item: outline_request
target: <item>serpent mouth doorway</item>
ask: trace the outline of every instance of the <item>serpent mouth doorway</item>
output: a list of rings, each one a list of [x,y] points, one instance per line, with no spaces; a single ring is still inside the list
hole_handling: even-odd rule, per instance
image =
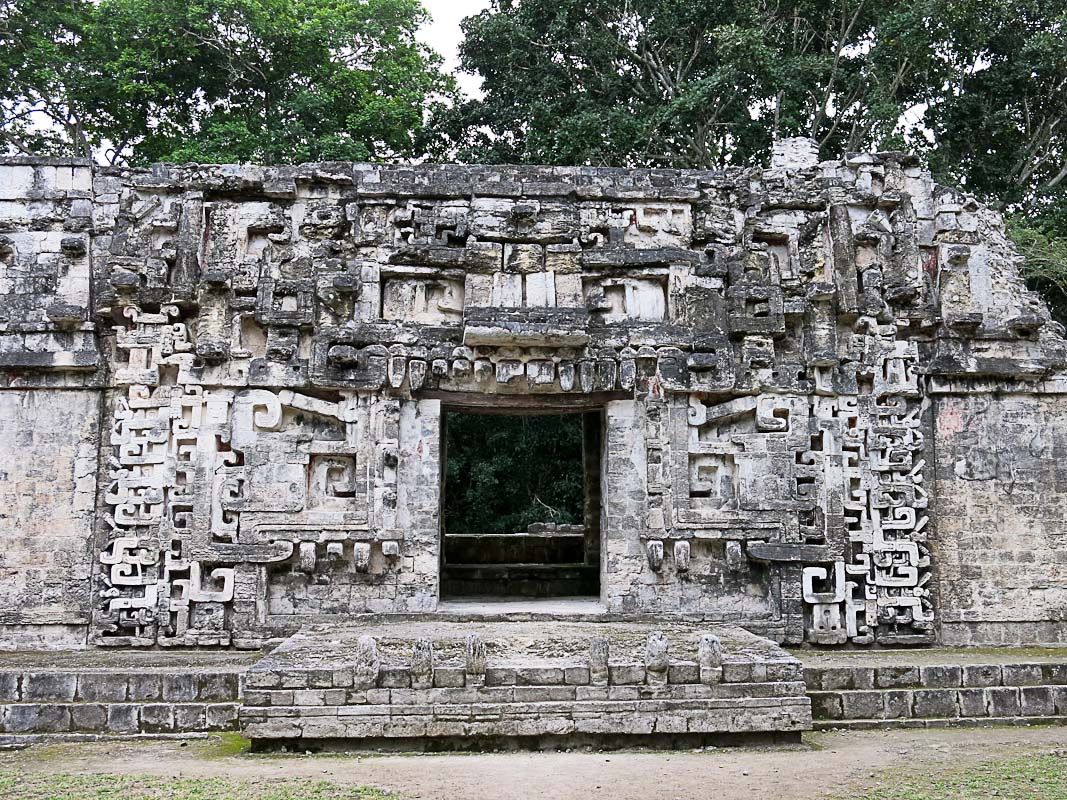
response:
[[[554,598],[600,598],[601,475],[602,409],[560,413],[514,409],[457,408],[444,413],[442,496],[441,599],[451,601],[467,599],[512,601]]]

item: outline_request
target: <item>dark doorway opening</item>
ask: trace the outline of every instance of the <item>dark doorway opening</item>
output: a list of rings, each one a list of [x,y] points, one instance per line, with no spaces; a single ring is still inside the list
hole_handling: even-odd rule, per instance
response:
[[[598,412],[500,414],[481,411],[445,411],[441,593],[442,599],[481,598],[519,599],[599,596],[600,524],[600,457],[602,414]]]

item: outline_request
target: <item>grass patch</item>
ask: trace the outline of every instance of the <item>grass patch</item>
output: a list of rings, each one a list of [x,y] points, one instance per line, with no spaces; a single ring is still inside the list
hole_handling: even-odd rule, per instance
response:
[[[243,737],[238,732],[224,732],[219,735],[219,741],[211,748],[209,756],[220,758],[239,756],[249,752],[251,745],[251,741]]]
[[[1061,754],[1034,755],[1006,761],[979,762],[965,769],[950,771],[938,777],[912,777],[895,773],[882,773],[882,781],[892,781],[894,785],[850,794],[851,800],[974,800],[978,798],[996,798],[1000,800],[1067,800],[1067,753]]]
[[[176,778],[145,776],[125,776],[106,774],[54,774],[31,772],[0,771],[0,800],[377,800],[396,799],[395,795],[365,787],[344,785],[327,781],[268,779],[241,781],[218,778]]]

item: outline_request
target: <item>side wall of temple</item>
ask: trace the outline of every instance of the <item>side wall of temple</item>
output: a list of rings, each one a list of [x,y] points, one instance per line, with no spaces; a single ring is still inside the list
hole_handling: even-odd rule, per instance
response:
[[[192,165],[121,169],[53,159],[0,159],[0,646],[257,646],[313,622],[437,609],[441,573],[442,420],[448,408],[568,409],[601,415],[600,600],[609,613],[691,617],[736,624],[784,642],[831,645],[974,644],[1067,641],[1066,387],[1063,330],[1018,277],[1018,259],[997,216],[960,193],[935,184],[910,156],[891,152],[818,163],[803,141],[780,145],[769,169],[713,172],[530,167],[389,166],[335,163],[273,168]]]
[[[976,392],[972,394],[941,396],[936,398],[936,510],[938,534],[934,554],[937,571],[942,640],[948,644],[1013,644],[1067,642],[1067,478],[1064,474],[1067,450],[1067,386],[1058,380],[1043,386],[1039,394]]]
[[[90,573],[95,553],[92,548],[98,450],[99,392],[91,390],[66,390],[42,388],[0,390],[0,609],[0,638],[25,646],[85,643],[85,629],[90,617]]]
[[[94,235],[110,227],[94,220],[104,196],[94,191],[93,171],[86,162],[30,158],[0,165],[0,647],[66,647],[84,645],[91,616],[91,574],[95,557],[93,541],[101,439],[102,373],[95,326],[89,320],[91,268],[89,254]]]

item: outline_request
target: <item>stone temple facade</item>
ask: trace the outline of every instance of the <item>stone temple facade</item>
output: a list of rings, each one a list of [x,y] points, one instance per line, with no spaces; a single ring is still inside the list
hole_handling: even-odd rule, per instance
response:
[[[587,555],[596,567],[602,618],[729,625],[786,645],[872,646],[1067,642],[1067,391],[1063,331],[1018,276],[1018,258],[997,215],[958,191],[936,185],[907,154],[885,153],[819,163],[803,139],[778,144],[770,168],[719,172],[539,167],[387,166],[336,162],[272,168],[192,165],[120,170],[72,160],[6,158],[0,162],[0,642],[5,649],[128,647],[262,648],[309,626],[440,612],[443,421],[451,411],[581,413],[597,423],[588,439],[595,512],[586,519]]]

